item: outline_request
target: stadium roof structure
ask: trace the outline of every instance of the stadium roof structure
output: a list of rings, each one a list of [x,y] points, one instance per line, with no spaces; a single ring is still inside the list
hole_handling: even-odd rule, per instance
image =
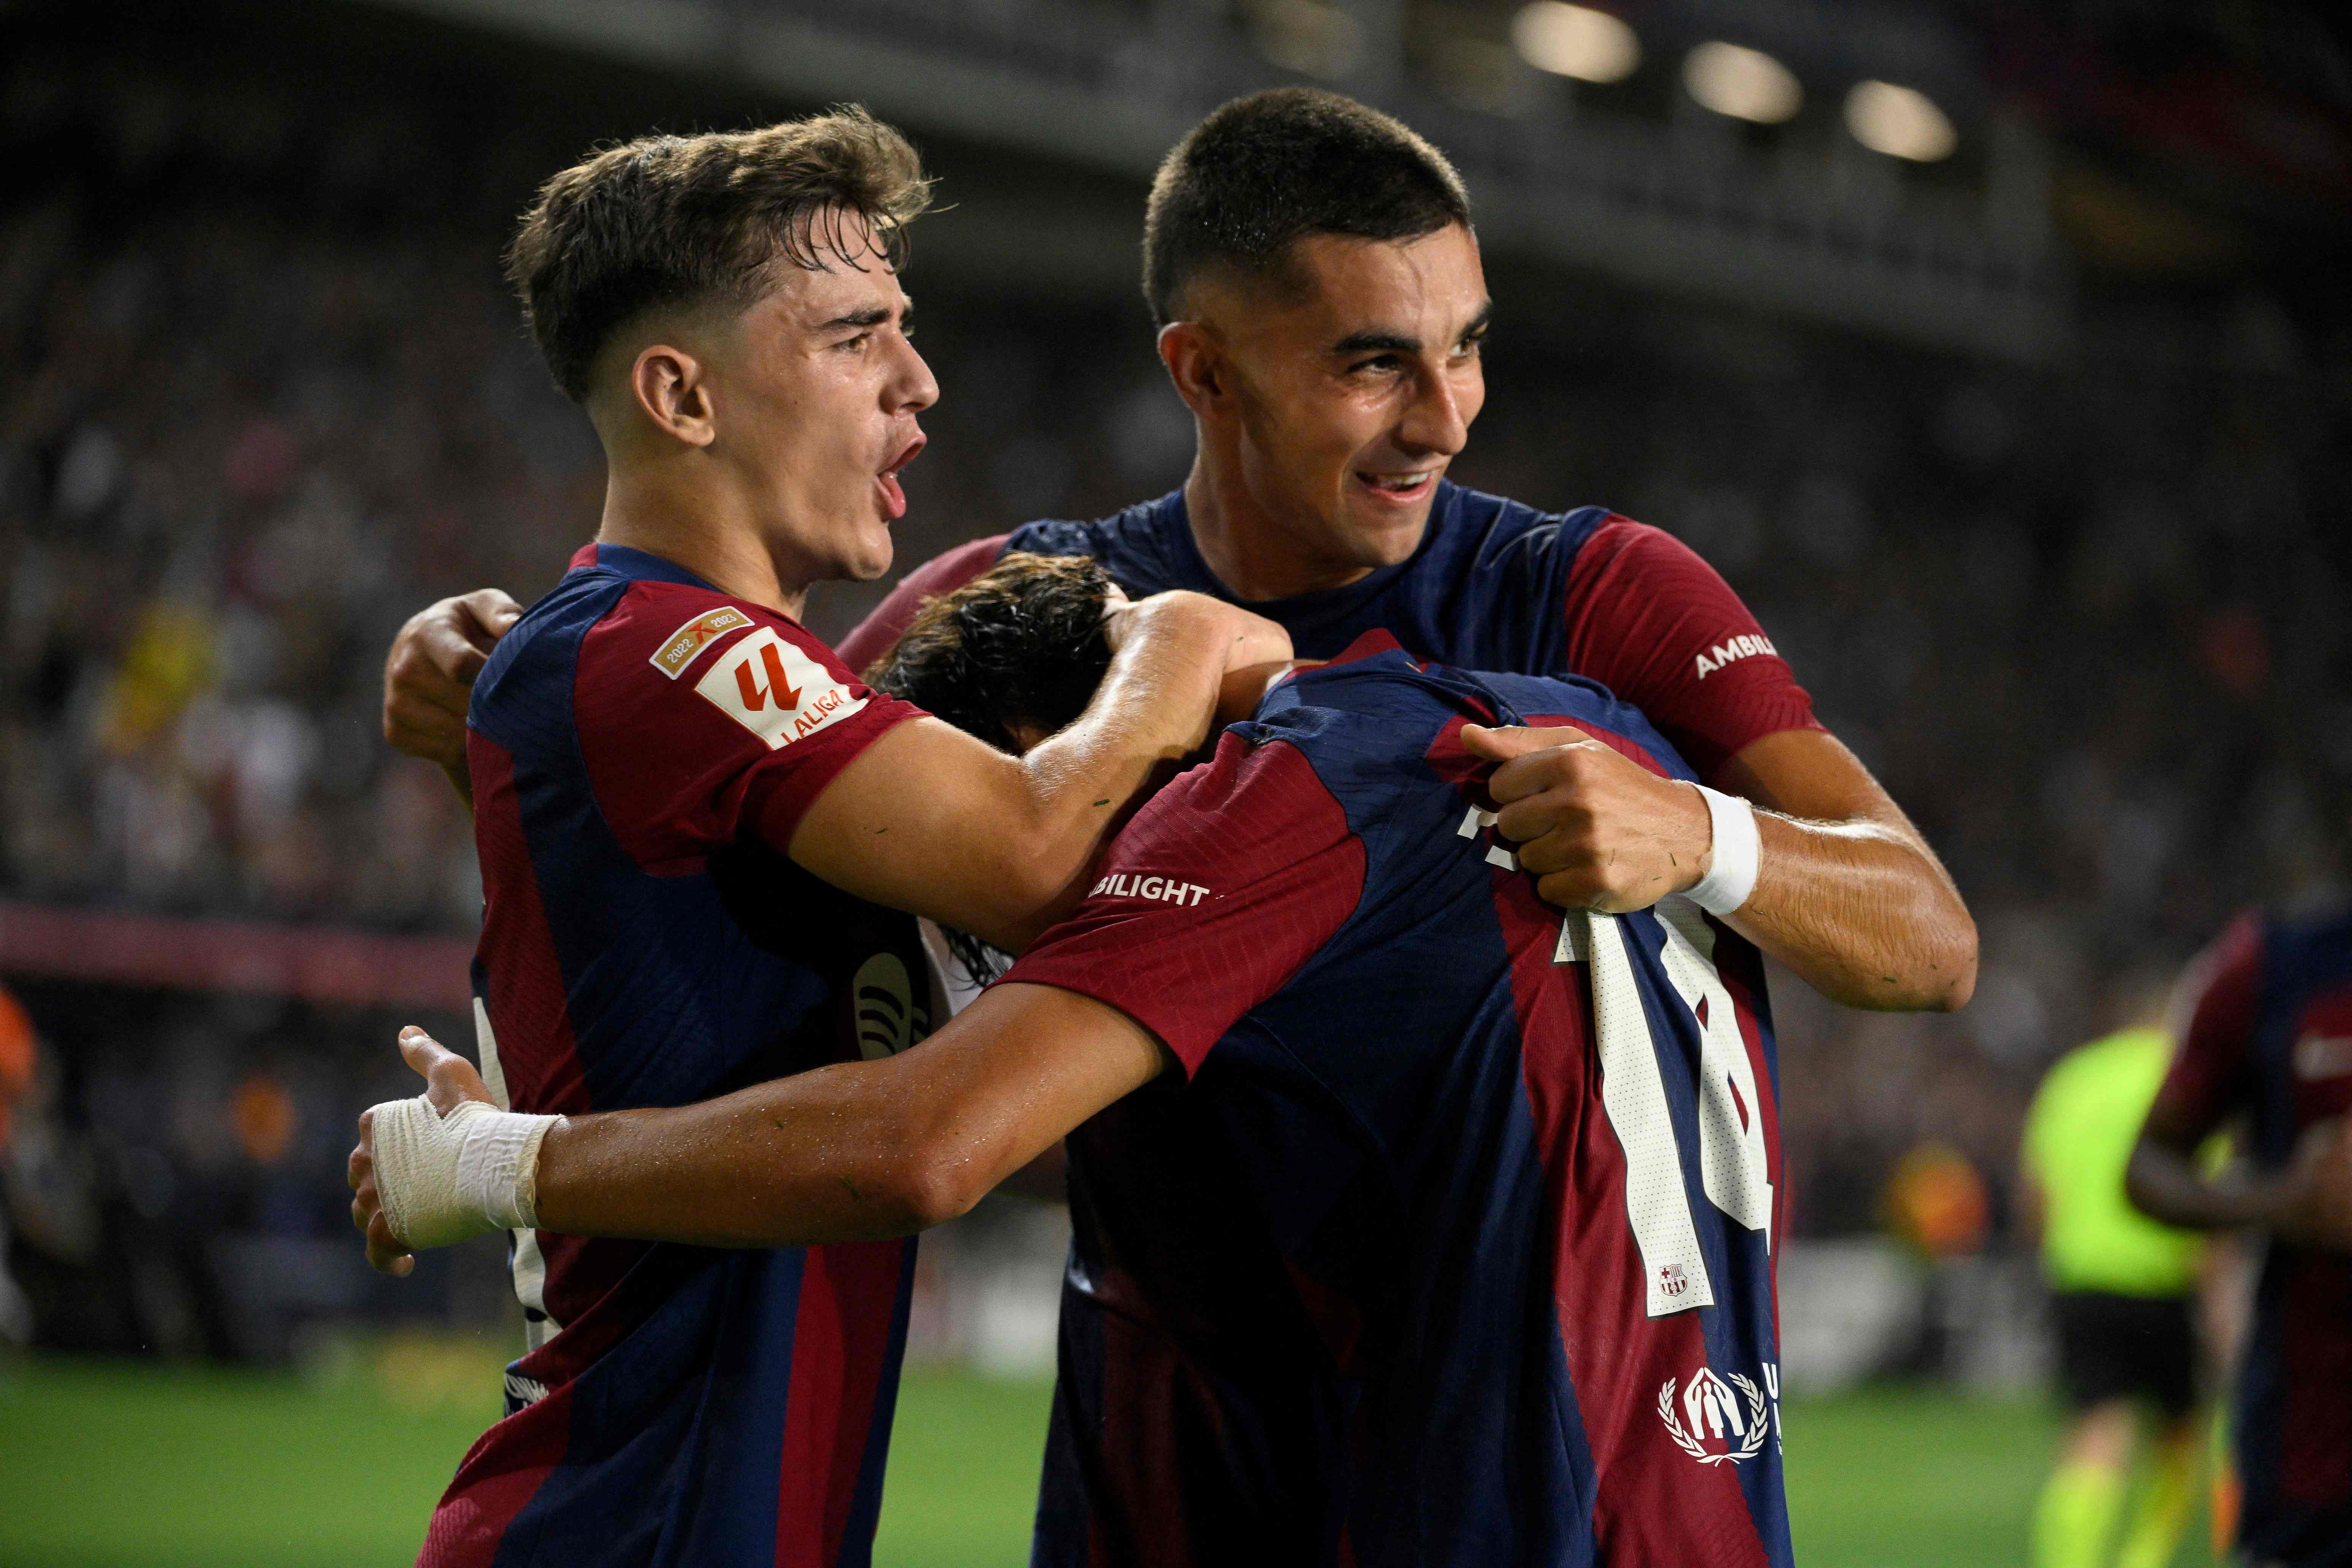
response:
[[[1232,11],[1187,0],[1011,0],[987,5],[921,0],[384,0],[378,6],[812,103],[854,100],[909,128],[1040,154],[1120,176],[1147,177],[1164,151],[1206,110],[1242,91],[1315,76],[1401,114],[1448,151],[1471,182],[1488,248],[1667,291],[1723,300],[1930,346],[2031,363],[2064,354],[2074,322],[2072,265],[2049,228],[2049,166],[2039,134],[2019,118],[1989,108],[1968,46],[1926,12],[1790,0],[1763,8],[1696,0],[1645,8],[1640,19],[1667,47],[1693,46],[1728,28],[1780,52],[1828,89],[1890,72],[1928,85],[1963,117],[1973,174],[1966,181],[1916,179],[1889,159],[1831,134],[1763,142],[1676,99],[1664,116],[1615,112],[1526,65],[1503,46],[1467,41],[1492,91],[1447,91],[1445,72],[1408,70],[1405,8],[1394,0],[1266,0]],[[1293,54],[1286,70],[1247,29],[1288,5],[1328,16],[1346,45],[1320,66]]]

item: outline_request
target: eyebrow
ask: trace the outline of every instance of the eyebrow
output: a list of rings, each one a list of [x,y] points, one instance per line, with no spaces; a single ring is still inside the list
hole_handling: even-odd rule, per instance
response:
[[[887,307],[873,306],[837,317],[822,324],[818,331],[824,331],[842,329],[872,327],[888,322],[892,318],[892,311]],[[911,321],[913,314],[913,301],[908,299],[898,314],[902,330]]]
[[[1416,337],[1373,330],[1352,333],[1335,343],[1329,352],[1336,355],[1349,355],[1366,353],[1385,352],[1412,353],[1422,352],[1423,341]],[[1489,300],[1465,328],[1457,342],[1483,334],[1490,326],[1493,314],[1493,305]]]

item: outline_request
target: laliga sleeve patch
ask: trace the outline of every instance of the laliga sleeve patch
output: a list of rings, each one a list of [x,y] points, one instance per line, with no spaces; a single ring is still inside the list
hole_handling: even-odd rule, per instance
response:
[[[676,680],[709,644],[726,633],[752,624],[747,615],[730,605],[705,612],[679,627],[649,659],[667,678]]]
[[[866,699],[854,698],[828,671],[771,628],[762,628],[738,641],[698,682],[697,692],[759,737],[773,751],[798,741],[864,709]]]

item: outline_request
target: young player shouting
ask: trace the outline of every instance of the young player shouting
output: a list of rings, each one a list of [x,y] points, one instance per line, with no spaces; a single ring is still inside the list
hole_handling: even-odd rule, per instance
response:
[[[940,1034],[896,1056],[796,1074],[694,1108],[554,1118],[501,1116],[467,1064],[412,1031],[403,1048],[433,1084],[430,1099],[375,1107],[352,1163],[374,1259],[526,1218],[544,1229],[729,1247],[847,1244],[909,1233],[964,1211],[1000,1180],[1105,1107],[1159,1097],[1192,1107],[1193,1179],[1237,1200],[1217,1217],[1236,1254],[1261,1253],[1269,1268],[1225,1284],[1258,1291],[1263,1310],[1213,1329],[1257,1342],[1263,1365],[1192,1364],[1236,1382],[1233,1439],[1263,1450],[1232,1474],[1270,1489],[1250,1513],[1204,1513],[1197,1495],[1169,1494],[1164,1540],[1097,1518],[1099,1560],[1450,1564],[1787,1564],[1770,1263],[1779,1179],[1772,1041],[1755,949],[1684,898],[1622,916],[1549,910],[1492,834],[1486,763],[1464,744],[1465,729],[1500,722],[1558,725],[1705,802],[1680,757],[1640,715],[1586,682],[1469,673],[1418,662],[1373,633],[1334,662],[1282,679],[1214,752],[1144,805],[1096,871],[1087,900]],[[1096,625],[1108,585],[1092,564],[1019,557],[928,611],[877,679],[1011,740],[1055,732],[1104,658]],[[1120,1310],[1178,1318],[1207,1287],[1179,1253],[1147,1259]],[[1171,1436],[1139,1410],[1110,1413],[1095,1451],[1143,1473]],[[485,1142],[531,1151],[494,1182],[467,1176]],[[1711,864],[1695,896],[1728,909],[1743,895]]]
[[[561,386],[586,407],[611,470],[598,541],[502,641],[475,686],[467,746],[488,910],[474,973],[483,1072],[503,1101],[531,1113],[693,1102],[762,1079],[898,1047],[923,1031],[929,984],[910,910],[1018,945],[1070,905],[1115,814],[1157,764],[1202,742],[1223,668],[1289,654],[1272,624],[1201,595],[1167,595],[1113,616],[1117,651],[1098,701],[1055,738],[1016,760],[862,684],[795,619],[811,582],[879,574],[934,384],[907,338],[899,237],[926,198],[915,154],[894,131],[854,110],[746,133],[631,142],[555,176],[524,221],[509,258],[536,342]],[[429,1564],[862,1563],[869,1554],[908,1302],[912,1250],[896,1240],[718,1253],[626,1241],[540,1238],[521,1229],[514,1264],[533,1346],[508,1375],[509,1414],[469,1453],[436,1513],[420,1562]],[[529,1164],[526,1141],[477,1144],[469,1181]]]

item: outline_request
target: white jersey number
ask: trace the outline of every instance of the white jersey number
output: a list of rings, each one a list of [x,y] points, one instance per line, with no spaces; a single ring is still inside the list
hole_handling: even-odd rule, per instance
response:
[[[1713,1290],[1696,1232],[1655,1045],[1619,917],[1570,910],[1564,919],[1555,963],[1590,962],[1604,1108],[1627,1161],[1627,1215],[1644,1264],[1648,1315],[1657,1317],[1714,1303]],[[1663,967],[1700,1028],[1699,1161],[1706,1194],[1718,1209],[1748,1229],[1763,1231],[1769,1251],[1773,1201],[1757,1084],[1730,998],[1713,961],[1714,931],[1687,901],[1672,898],[1654,910],[1665,931]]]

